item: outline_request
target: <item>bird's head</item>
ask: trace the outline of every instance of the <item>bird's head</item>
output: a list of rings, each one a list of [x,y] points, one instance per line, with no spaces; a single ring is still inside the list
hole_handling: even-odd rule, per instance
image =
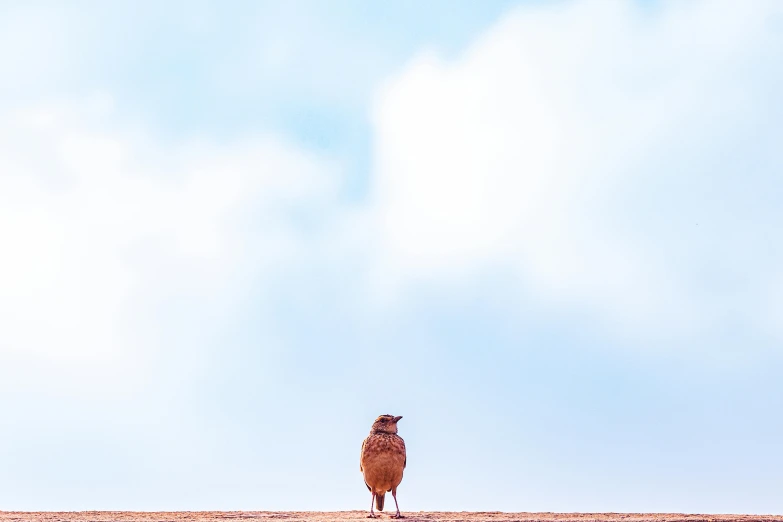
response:
[[[397,423],[403,416],[394,416],[386,414],[378,417],[373,424],[371,431],[372,432],[390,433],[397,434]]]

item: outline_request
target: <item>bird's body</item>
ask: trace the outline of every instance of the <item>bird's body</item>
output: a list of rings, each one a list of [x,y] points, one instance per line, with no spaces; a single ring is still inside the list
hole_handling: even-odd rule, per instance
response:
[[[403,477],[403,471],[407,464],[405,442],[397,433],[397,422],[403,417],[394,417],[390,415],[381,415],[375,422],[368,437],[363,441],[360,460],[360,469],[363,474],[365,483],[372,494],[377,510],[383,511],[385,493],[391,491],[397,507],[396,517],[401,518],[396,498],[396,490]],[[370,517],[375,517],[371,503]]]
[[[382,495],[393,487],[399,485],[402,479],[405,465],[405,447],[403,439],[395,434],[378,433],[372,434],[365,439],[362,450],[361,467],[366,482],[376,494]]]

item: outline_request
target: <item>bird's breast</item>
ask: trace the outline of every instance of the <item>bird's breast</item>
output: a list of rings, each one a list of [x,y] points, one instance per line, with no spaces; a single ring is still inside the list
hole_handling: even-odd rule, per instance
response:
[[[367,484],[373,487],[389,487],[396,486],[401,481],[405,462],[405,448],[404,441],[399,436],[391,434],[375,434],[368,437],[365,441],[361,457],[361,464]]]

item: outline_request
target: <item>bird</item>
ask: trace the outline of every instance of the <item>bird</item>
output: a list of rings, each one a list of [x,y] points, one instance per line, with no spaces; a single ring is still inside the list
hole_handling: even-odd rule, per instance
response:
[[[398,434],[397,422],[403,417],[385,414],[378,417],[374,422],[368,436],[362,443],[360,462],[360,470],[363,474],[365,484],[372,495],[370,514],[368,518],[377,518],[373,510],[373,502],[378,511],[383,511],[385,493],[390,491],[395,501],[396,511],[394,518],[402,518],[396,496],[397,488],[403,477],[403,472],[407,463],[405,442]]]

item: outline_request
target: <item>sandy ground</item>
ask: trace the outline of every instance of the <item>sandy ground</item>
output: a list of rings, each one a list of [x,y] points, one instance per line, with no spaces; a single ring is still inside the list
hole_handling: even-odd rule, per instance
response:
[[[289,522],[368,521],[366,511],[333,512],[58,512],[0,512],[0,522],[22,521],[73,522],[109,522],[113,521],[140,522],[216,522],[252,520],[285,520]],[[749,515],[660,514],[574,513],[565,514],[553,513],[511,513],[489,512],[403,512],[406,521],[478,522],[482,521],[503,522],[638,522],[646,521],[663,522],[731,522],[776,521],[783,522],[783,516]],[[379,520],[388,520],[393,513],[384,512]]]

